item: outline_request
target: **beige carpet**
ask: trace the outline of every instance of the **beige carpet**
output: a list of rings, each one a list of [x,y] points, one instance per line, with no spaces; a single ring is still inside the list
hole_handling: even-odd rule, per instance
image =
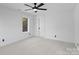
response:
[[[32,37],[34,38],[25,39],[23,40],[10,45],[8,45],[4,47],[0,48],[0,55],[68,55],[75,54],[79,54],[79,52],[74,50],[74,46],[75,48],[74,44],[70,43],[67,43],[59,41],[51,40],[37,37]]]

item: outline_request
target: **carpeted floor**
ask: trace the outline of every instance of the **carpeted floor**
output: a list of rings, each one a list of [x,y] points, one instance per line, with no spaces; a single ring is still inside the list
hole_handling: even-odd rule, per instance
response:
[[[75,48],[73,47],[75,47],[73,43],[70,43],[58,41],[46,39],[37,37],[32,37],[34,38],[25,39],[23,40],[10,45],[4,46],[6,47],[1,47],[0,50],[0,55],[68,55],[75,54],[79,54],[79,52],[75,50]]]

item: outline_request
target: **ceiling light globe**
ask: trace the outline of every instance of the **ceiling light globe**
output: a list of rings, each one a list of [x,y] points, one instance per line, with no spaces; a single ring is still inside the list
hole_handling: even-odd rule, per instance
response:
[[[37,11],[37,9],[32,9],[35,11]]]

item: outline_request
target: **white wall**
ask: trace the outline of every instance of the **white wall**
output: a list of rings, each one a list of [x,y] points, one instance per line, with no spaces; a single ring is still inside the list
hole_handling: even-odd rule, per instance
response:
[[[34,15],[31,15],[31,14],[18,11],[8,8],[4,6],[0,5],[0,44],[1,46],[15,42],[19,40],[27,38],[33,36],[34,32],[34,17],[35,19]],[[22,32],[22,17],[25,16],[29,18],[29,31],[27,32]],[[5,41],[3,43],[2,40],[4,37]],[[28,34],[31,33],[31,35]]]
[[[46,4],[47,11],[43,12],[42,11],[37,13],[37,18],[35,21],[36,16],[32,15],[31,14],[18,11],[8,8],[4,6],[0,5],[0,44],[3,45],[9,44],[25,38],[31,37],[32,36],[36,33],[37,36],[40,36],[46,38],[52,39],[59,40],[67,42],[74,42],[75,36],[74,21],[74,4]],[[24,16],[29,17],[29,32],[25,33],[22,32],[22,26],[21,19],[22,21],[21,17]],[[3,37],[5,40],[5,41],[3,44],[2,39]],[[40,30],[38,30],[38,27],[40,27]],[[54,36],[56,35],[57,37],[55,38]],[[77,29],[78,26],[75,28]],[[31,33],[31,35],[28,34]],[[77,25],[79,24],[75,24]],[[35,28],[36,26],[36,30]],[[38,24],[35,24],[36,23]]]
[[[75,37],[74,34],[75,36],[74,23],[74,19],[73,15],[74,11],[74,4],[57,4],[59,3],[55,4],[56,3],[52,4],[48,4],[46,5],[47,11],[46,12],[42,11],[44,12],[40,11],[42,12],[38,12],[38,18],[40,19],[37,19],[41,21],[39,23],[41,24],[39,25],[41,29],[40,30],[40,36],[43,37],[47,38],[52,39],[63,41],[68,42],[74,42]],[[57,37],[56,38],[54,37],[56,34]]]
[[[79,4],[76,4],[75,11],[74,12],[74,16],[75,28],[75,40],[76,42],[74,43],[79,43]]]

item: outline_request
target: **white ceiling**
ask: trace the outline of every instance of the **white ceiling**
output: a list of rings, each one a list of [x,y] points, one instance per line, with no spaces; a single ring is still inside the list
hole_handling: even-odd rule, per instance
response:
[[[54,9],[55,8],[59,10],[63,9],[66,10],[72,10],[75,6],[75,4],[73,3],[44,3],[46,4],[41,7],[41,8]],[[15,9],[18,10],[25,12],[35,13],[34,12],[33,10],[27,11],[23,11],[26,9],[30,9],[30,7],[24,5],[24,3],[0,3],[0,5],[3,5],[9,8]],[[33,6],[33,3],[26,3],[29,5]],[[39,4],[39,3],[38,2],[38,4]],[[40,12],[41,12],[41,11],[40,10]]]
[[[23,11],[26,9],[32,9],[29,7],[24,5],[25,3],[1,3],[0,5],[3,5],[9,8],[15,9],[18,10],[25,12],[34,13],[34,11],[33,10],[27,11]],[[27,3],[29,5],[34,6],[33,3]],[[45,8],[45,4],[44,6],[41,7],[44,8]],[[38,2],[37,6],[39,4]]]

